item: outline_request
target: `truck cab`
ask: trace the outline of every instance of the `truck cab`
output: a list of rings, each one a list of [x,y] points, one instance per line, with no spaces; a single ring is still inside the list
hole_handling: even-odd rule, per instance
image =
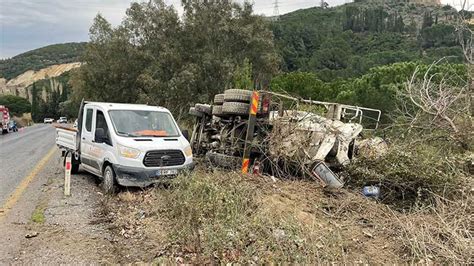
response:
[[[116,185],[131,187],[144,187],[176,175],[193,167],[193,157],[192,150],[188,141],[179,128],[171,113],[166,108],[144,105],[107,103],[89,102],[82,106],[75,137],[71,136],[63,129],[58,128],[57,145],[66,149],[74,156],[72,161],[73,169],[81,165],[84,170],[102,178],[104,190],[108,192],[113,192]],[[68,143],[67,138],[71,140],[75,139],[74,143]]]

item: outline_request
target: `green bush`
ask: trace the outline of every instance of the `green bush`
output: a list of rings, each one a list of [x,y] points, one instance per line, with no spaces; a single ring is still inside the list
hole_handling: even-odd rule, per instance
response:
[[[0,105],[3,105],[9,108],[9,110],[12,114],[16,116],[20,116],[24,113],[30,113],[31,111],[31,105],[27,99],[18,96],[10,95],[3,95],[5,96],[0,96]]]
[[[361,187],[365,185],[380,185],[382,194],[381,197],[382,202],[397,205],[400,207],[410,207],[417,203],[430,203],[434,194],[441,195],[451,198],[456,197],[464,185],[468,184],[467,179],[467,173],[463,170],[464,155],[448,149],[447,146],[430,145],[425,141],[413,142],[405,144],[400,141],[391,145],[387,154],[376,158],[359,158],[345,170],[343,174],[346,178],[347,182],[350,186]]]

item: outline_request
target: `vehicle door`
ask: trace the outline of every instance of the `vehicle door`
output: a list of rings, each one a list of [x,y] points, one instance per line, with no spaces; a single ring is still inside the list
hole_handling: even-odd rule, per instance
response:
[[[97,162],[99,166],[99,169],[102,169],[102,166],[107,156],[113,153],[113,146],[112,139],[110,133],[110,128],[106,118],[104,112],[100,107],[95,110],[95,122],[93,126],[94,138],[92,142],[91,155],[91,159]],[[102,131],[105,137],[103,139],[99,139],[98,131]]]
[[[100,168],[98,162],[94,159],[93,154],[94,127],[94,123],[96,114],[96,108],[93,106],[86,106],[84,110],[84,116],[82,129],[81,144],[81,162],[85,169],[96,174],[100,174]]]

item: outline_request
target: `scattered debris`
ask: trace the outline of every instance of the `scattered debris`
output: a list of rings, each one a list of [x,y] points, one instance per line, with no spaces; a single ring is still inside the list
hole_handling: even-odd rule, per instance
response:
[[[31,232],[33,233],[29,233],[25,235],[25,238],[29,239],[32,238],[36,237],[40,234],[37,232]]]
[[[362,191],[363,195],[370,198],[379,198],[380,194],[380,188],[377,186],[365,186]]]
[[[363,231],[363,234],[368,237],[370,238],[374,238],[374,235],[371,233],[367,231]]]
[[[274,231],[273,229],[273,234],[275,238],[275,239],[279,240],[283,240],[286,236],[286,234],[284,230],[280,229],[275,229]]]
[[[380,157],[384,155],[388,152],[388,146],[387,142],[383,139],[379,137],[375,137],[375,138],[366,139],[358,141],[357,146],[357,150],[358,156],[375,159]]]
[[[317,165],[313,168],[312,172],[324,185],[324,187],[331,189],[335,189],[342,188],[344,184],[343,183],[337,176],[338,175],[334,174],[324,162],[320,162],[316,164]]]

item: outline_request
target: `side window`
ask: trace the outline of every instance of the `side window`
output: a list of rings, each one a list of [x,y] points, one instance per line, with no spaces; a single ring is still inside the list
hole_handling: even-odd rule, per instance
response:
[[[87,109],[86,118],[86,130],[89,132],[91,132],[92,126],[93,110],[94,109]]]
[[[100,128],[104,130],[105,134],[106,135],[108,140],[107,143],[111,145],[110,140],[110,135],[105,117],[102,111],[97,110],[96,119],[96,130]]]

